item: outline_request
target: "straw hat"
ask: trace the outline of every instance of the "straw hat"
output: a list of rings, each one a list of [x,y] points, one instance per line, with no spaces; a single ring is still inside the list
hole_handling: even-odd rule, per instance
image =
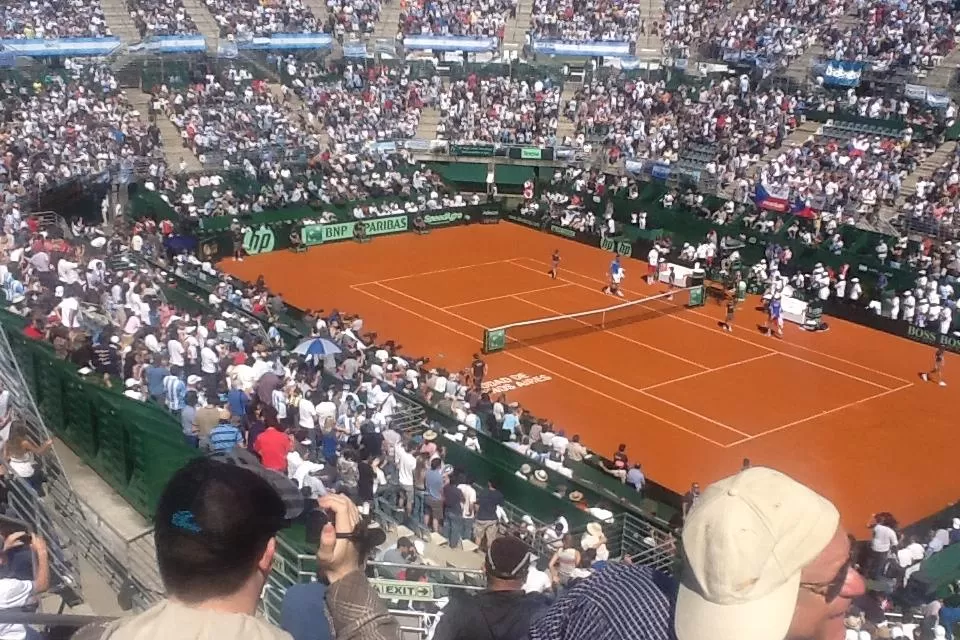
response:
[[[525,475],[529,475],[530,474],[532,469],[530,465],[525,463],[520,467],[520,472]]]
[[[438,435],[435,431],[431,430],[427,430],[427,431],[423,433],[423,439],[426,441],[433,441],[437,439]]]
[[[546,471],[542,469],[537,469],[534,473],[535,479],[540,482],[544,482],[544,483],[548,481],[548,475]]]
[[[602,528],[600,524],[596,522],[591,522],[586,525],[586,530],[588,534],[596,538],[600,538],[603,534]]]
[[[569,499],[573,502],[581,502],[584,497],[582,493],[578,491],[574,491],[569,494]]]

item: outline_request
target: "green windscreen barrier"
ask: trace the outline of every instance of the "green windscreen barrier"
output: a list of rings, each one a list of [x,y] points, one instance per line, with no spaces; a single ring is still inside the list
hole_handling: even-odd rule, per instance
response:
[[[502,184],[523,185],[526,181],[535,179],[535,168],[523,165],[497,165],[495,169],[495,182]]]
[[[487,165],[483,163],[430,163],[428,166],[436,171],[446,180],[450,182],[463,183],[478,183],[485,184],[487,176]]]

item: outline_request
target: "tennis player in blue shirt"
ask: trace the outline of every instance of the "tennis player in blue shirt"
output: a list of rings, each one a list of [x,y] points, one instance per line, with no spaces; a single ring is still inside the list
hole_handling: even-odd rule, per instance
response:
[[[620,257],[617,253],[610,265],[609,272],[609,282],[602,292],[623,297],[623,292],[619,289],[619,285],[623,278],[625,273],[620,261]]]

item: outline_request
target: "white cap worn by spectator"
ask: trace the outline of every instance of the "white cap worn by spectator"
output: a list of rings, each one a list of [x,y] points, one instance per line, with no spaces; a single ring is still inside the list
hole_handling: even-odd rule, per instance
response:
[[[708,487],[688,515],[683,531],[684,569],[677,603],[675,628],[678,640],[797,640],[801,638],[825,640],[843,637],[844,619],[850,600],[865,591],[862,579],[850,566],[850,545],[835,506],[826,499],[782,473],[764,467],[751,467]]]

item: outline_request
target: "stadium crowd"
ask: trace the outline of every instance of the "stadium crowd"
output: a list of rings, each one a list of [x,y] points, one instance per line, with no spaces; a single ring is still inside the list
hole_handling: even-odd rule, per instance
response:
[[[419,538],[440,532],[451,548],[471,540],[483,550],[488,589],[474,599],[451,599],[433,636],[445,640],[486,623],[492,637],[570,638],[644,636],[680,640],[739,640],[744,629],[762,626],[768,637],[827,638],[808,630],[823,625],[850,638],[951,638],[960,609],[930,597],[897,624],[885,619],[886,589],[865,590],[860,575],[901,590],[924,561],[960,539],[960,519],[937,524],[922,536],[901,533],[890,514],[877,514],[868,553],[852,564],[846,533],[830,503],[781,474],[756,467],[690,496],[682,533],[684,584],[675,603],[673,582],[647,567],[611,561],[603,526],[614,514],[603,502],[587,506],[580,492],[548,482],[548,470],[571,479],[566,462],[589,456],[579,437],[484,389],[482,358],[461,371],[446,371],[367,331],[362,318],[339,312],[306,311],[310,339],[340,353],[307,358],[286,351],[278,327],[288,311],[280,293],[225,277],[203,256],[166,256],[162,242],[174,227],[146,220],[103,228],[74,221],[69,234],[40,225],[23,207],[30,194],[73,177],[105,172],[124,158],[153,155],[159,135],[128,103],[108,67],[67,62],[64,73],[30,88],[1,84],[4,146],[0,285],[12,310],[28,319],[25,335],[44,342],[94,381],[170,411],[180,423],[184,442],[207,452],[241,456],[252,451],[258,459],[246,471],[204,459],[176,475],[158,509],[158,556],[173,603],[121,625],[159,625],[175,636],[187,625],[235,624],[204,601],[213,592],[221,605],[242,590],[259,595],[263,571],[211,586],[197,555],[222,568],[238,559],[219,543],[247,526],[258,535],[238,541],[256,564],[289,511],[271,494],[279,476],[331,515],[341,541],[327,529],[319,541],[320,568],[327,575],[325,616],[316,615],[318,599],[293,610],[285,628],[298,640],[308,640],[329,621],[328,637],[383,637],[399,637],[396,623],[356,569],[373,550],[357,542],[363,513],[385,511],[406,522]],[[157,89],[151,112],[173,119],[190,150],[230,171],[224,175],[177,175],[155,159],[146,183],[184,218],[230,216],[234,244],[243,244],[245,214],[304,203],[315,206],[318,221],[333,221],[339,207],[357,219],[466,204],[404,151],[386,154],[359,148],[362,143],[414,136],[423,106],[440,108],[439,138],[460,141],[553,144],[561,116],[577,121],[582,144],[596,137],[626,157],[678,161],[688,143],[716,145],[706,168],[741,196],[711,212],[696,193],[671,192],[662,204],[708,218],[842,253],[844,227],[851,219],[897,199],[903,179],[924,161],[940,139],[885,136],[818,137],[783,151],[749,180],[745,170],[796,128],[801,105],[825,107],[825,98],[754,90],[746,80],[727,77],[709,88],[668,91],[661,82],[592,80],[566,105],[552,82],[470,76],[444,87],[438,76],[417,79],[408,69],[348,64],[334,81],[321,67],[290,58],[284,64],[293,88],[311,111],[294,115],[286,99],[240,68],[210,76],[186,89]],[[960,243],[915,245],[905,238],[875,245],[877,261],[918,269],[910,291],[871,290],[847,269],[791,270],[791,248],[772,242],[748,276],[768,299],[793,293],[860,304],[880,315],[946,333],[956,330]],[[942,7],[928,3],[916,10],[865,4],[866,30],[827,31],[829,50],[839,56],[864,56],[903,66],[929,66],[945,53],[953,19]],[[495,482],[480,486],[448,456],[453,445],[478,453],[496,440],[531,461],[514,470],[521,479],[576,504],[592,518],[583,531],[573,531],[563,517],[539,527],[515,511]],[[639,194],[634,181],[572,167],[557,171],[547,188],[525,199],[521,214],[585,232],[615,236],[621,221],[591,205],[614,193]],[[756,3],[730,22],[709,26],[722,46],[789,60],[813,41],[808,29],[837,15],[837,5]],[[637,5],[536,2],[533,33],[567,40],[630,38],[640,27]],[[6,35],[105,35],[99,5],[47,1],[0,8]],[[402,8],[404,33],[497,33],[515,5],[482,2],[464,7],[435,2]],[[241,4],[207,0],[226,34],[236,36],[319,30],[318,20],[299,2]],[[956,235],[960,153],[932,178],[919,180],[902,213],[905,223]],[[749,531],[778,549],[779,572],[758,568],[763,588],[747,597],[764,615],[748,614],[715,596],[742,584],[743,556],[765,552],[739,536],[716,546],[704,532]],[[787,219],[744,206],[757,184],[787,190],[822,211],[809,220]],[[195,27],[179,1],[140,4],[137,15],[143,33],[190,33]],[[713,233],[694,245],[656,244],[652,256],[688,262],[735,258],[737,250]],[[381,6],[368,1],[329,3],[336,30],[369,33]],[[49,445],[14,440],[9,470],[42,490],[41,463]],[[870,116],[927,117],[907,102],[853,96],[832,106]],[[402,538],[376,555],[383,562],[428,566],[422,541]],[[211,292],[187,306],[169,302],[170,274],[203,282]],[[607,471],[640,492],[644,487],[643,468],[620,450]],[[689,45],[703,26],[691,19],[663,25],[664,33]],[[456,420],[452,430],[409,409],[409,395]],[[234,610],[264,637],[287,638],[253,617],[256,596]],[[296,147],[308,151],[310,165],[295,171],[271,153]],[[380,576],[415,580],[419,572],[409,568]],[[628,224],[647,227],[639,207]],[[88,629],[85,637],[109,637],[111,631]],[[234,173],[255,186],[239,188]]]
[[[878,2],[871,2],[858,7],[858,19],[852,27],[835,26],[825,23],[821,28],[820,38],[829,58],[839,60],[863,60],[880,69],[903,68],[916,72],[938,66],[943,58],[953,49],[957,28],[952,7],[946,3],[936,2],[894,7]]]
[[[18,2],[4,3],[0,8],[0,38],[25,38],[29,39],[87,37],[103,37],[112,35],[106,23],[103,10],[98,0],[35,0],[30,2]]]
[[[282,159],[288,149],[294,148],[315,152],[319,149],[319,141],[305,131],[302,116],[295,116],[284,106],[283,99],[272,92],[265,81],[253,78],[245,69],[231,67],[226,74],[208,74],[202,82],[187,87],[170,89],[163,85],[152,95],[154,112],[169,118],[180,131],[183,145],[195,153],[202,163],[221,164],[224,171],[240,164],[245,157],[251,156],[255,158],[273,153]]]
[[[605,0],[534,0],[531,17],[530,34],[532,38],[561,40],[566,42],[603,41],[622,41],[635,42],[641,25],[641,3],[634,0],[616,3]]]
[[[257,37],[269,36],[280,33],[317,33],[323,31],[323,25],[320,19],[314,15],[302,0],[278,0],[274,2],[261,2],[253,0],[205,0],[205,4],[212,14],[220,28],[221,36],[241,40]]]
[[[472,74],[466,78],[451,82],[449,88],[439,96],[439,109],[443,117],[438,125],[437,136],[443,140],[551,146],[555,141],[561,104],[561,87],[553,85],[549,78],[545,81],[532,81],[501,77],[479,78]]]
[[[904,231],[914,231],[956,242],[960,239],[960,218],[956,216],[960,202],[960,153],[955,149],[953,154],[948,157],[932,176],[920,178],[916,183],[915,190],[902,205],[898,222],[904,227]]]
[[[119,89],[116,78],[107,65],[82,63],[67,60],[61,73],[48,74],[30,86],[11,80],[0,81],[0,120],[0,137],[5,160],[0,166],[0,189],[6,201],[16,207],[20,200],[26,200],[45,190],[74,178],[97,175],[114,168],[124,160],[152,155],[159,146],[159,132],[147,123],[145,114],[139,114]]]
[[[709,88],[696,89],[682,86],[676,91],[667,91],[665,81],[651,82],[612,77],[588,82],[565,107],[566,116],[577,122],[578,130],[590,139],[601,137],[605,147],[613,148],[613,157],[623,154],[628,158],[645,158],[675,161],[689,142],[721,145],[721,153],[708,164],[707,171],[720,174],[726,164],[732,174],[742,173],[752,160],[779,146],[784,137],[798,124],[797,99],[780,91],[751,91],[749,78],[724,78]]]
[[[187,11],[181,0],[141,0],[132,4],[130,14],[138,30],[144,38],[155,36],[190,35],[199,33],[197,25]]]
[[[430,0],[422,3],[417,2],[407,3],[400,12],[400,30],[404,35],[479,36],[503,38],[507,20],[517,17],[517,0],[481,0],[464,4]]]
[[[327,5],[333,24],[333,30],[336,36],[341,39],[345,36],[360,36],[372,34],[380,15],[381,7],[381,0],[328,0]]]
[[[316,114],[318,126],[323,127],[331,141],[358,149],[363,143],[412,138],[416,134],[422,107],[434,105],[442,88],[440,77],[419,78],[411,74],[411,68],[347,63],[333,79],[329,70],[315,63],[309,62],[298,65],[287,66],[291,86],[311,109],[310,122]]]
[[[217,216],[237,217],[285,207],[311,206],[318,210],[316,221],[329,222],[337,217],[332,207],[349,208],[356,219],[392,215],[399,213],[463,206],[463,195],[450,193],[437,174],[412,162],[406,151],[393,154],[380,154],[368,152],[340,156],[325,152],[318,154],[311,163],[298,170],[264,160],[255,166],[248,160],[244,160],[241,174],[188,176],[166,175],[156,181],[148,180],[144,187],[149,191],[154,191],[184,219]]]

